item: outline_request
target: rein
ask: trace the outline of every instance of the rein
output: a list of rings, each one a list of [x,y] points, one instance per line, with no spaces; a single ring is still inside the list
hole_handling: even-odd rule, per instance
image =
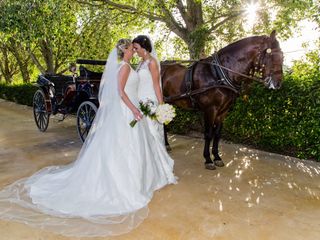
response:
[[[236,74],[240,76],[244,77],[248,79],[254,80],[258,82],[264,83],[265,82],[262,78],[258,78],[253,76],[251,76],[238,72],[226,67],[221,65],[217,63],[211,62],[210,63],[206,62],[208,64],[216,65],[217,66],[228,71]]]
[[[221,88],[225,88],[230,90],[235,91],[234,89],[228,86],[222,85],[220,86],[214,85],[212,86],[211,86],[195,90],[193,90],[190,92],[185,93],[177,95],[166,97],[164,95],[164,98],[165,102],[169,102],[184,98],[191,97],[194,95],[196,95],[218,87]],[[235,92],[238,93],[238,92],[239,91]]]

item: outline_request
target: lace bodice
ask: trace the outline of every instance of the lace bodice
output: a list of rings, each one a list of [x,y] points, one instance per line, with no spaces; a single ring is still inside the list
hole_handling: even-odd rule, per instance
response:
[[[151,72],[150,73],[149,66],[150,61],[148,58],[148,60],[141,62],[138,67],[137,70],[139,78],[138,95],[139,99],[142,100],[150,99],[156,102],[157,104],[157,99],[154,88],[153,83]]]

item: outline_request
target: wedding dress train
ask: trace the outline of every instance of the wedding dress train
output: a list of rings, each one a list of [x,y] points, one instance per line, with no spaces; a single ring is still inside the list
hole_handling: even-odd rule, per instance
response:
[[[116,50],[113,50],[108,59],[108,64],[102,78],[99,95],[100,105],[90,132],[78,156],[77,160],[68,165],[47,167],[39,171],[30,177],[19,180],[3,189],[0,193],[0,219],[12,220],[49,230],[68,236],[88,237],[116,235],[128,232],[139,225],[148,216],[148,209],[147,205],[151,199],[154,191],[168,184],[177,183],[172,171],[173,160],[169,168],[166,162],[167,156],[158,150],[158,143],[150,133],[146,117],[142,119],[132,128],[129,124],[133,117],[132,113],[119,96],[118,89],[117,74],[119,69],[126,62],[116,63]],[[125,92],[134,104],[138,106],[138,85],[139,81],[137,73],[131,68],[125,88]]]

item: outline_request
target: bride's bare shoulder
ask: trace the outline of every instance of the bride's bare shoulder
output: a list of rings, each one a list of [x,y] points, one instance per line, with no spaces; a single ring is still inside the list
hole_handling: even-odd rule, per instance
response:
[[[149,61],[148,65],[150,70],[154,69],[158,69],[158,65],[157,60],[153,57],[152,56],[149,60]]]

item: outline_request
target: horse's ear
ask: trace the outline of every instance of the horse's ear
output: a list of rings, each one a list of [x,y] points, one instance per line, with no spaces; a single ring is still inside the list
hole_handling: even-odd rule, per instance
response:
[[[276,38],[276,30],[273,30],[270,35],[271,40],[274,41]]]

